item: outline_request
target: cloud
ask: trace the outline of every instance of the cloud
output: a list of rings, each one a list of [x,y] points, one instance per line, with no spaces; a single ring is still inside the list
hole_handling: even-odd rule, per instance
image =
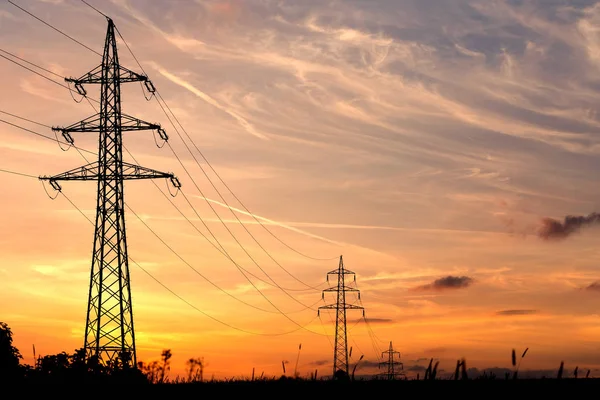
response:
[[[425,349],[424,352],[424,353],[429,354],[436,353],[434,354],[441,353],[445,353],[448,349],[444,347],[436,347],[434,348]],[[434,360],[435,362],[435,359]]]
[[[406,365],[405,370],[412,372],[422,372],[426,370],[427,368],[427,367],[420,365],[410,365],[412,366],[407,366]]]
[[[510,309],[508,310],[504,310],[496,312],[496,315],[506,316],[521,315],[526,315],[535,314],[539,312],[538,310],[524,309]]]
[[[366,319],[368,323],[379,324],[389,324],[394,322],[394,320],[385,318],[368,318]],[[357,322],[356,323],[363,321],[362,317],[361,319],[357,319],[357,320],[353,322]]]
[[[600,281],[596,281],[592,283],[585,287],[583,288],[588,291],[600,292]]]
[[[541,226],[538,231],[538,236],[545,240],[560,240],[565,239],[585,227],[590,227],[600,223],[600,214],[594,212],[586,216],[566,216],[562,222],[552,218],[544,218],[541,222]]]
[[[452,289],[456,289],[467,288],[473,283],[473,279],[469,277],[465,276],[448,276],[441,278],[437,279],[431,283],[419,286],[412,290],[425,291],[440,291]]]

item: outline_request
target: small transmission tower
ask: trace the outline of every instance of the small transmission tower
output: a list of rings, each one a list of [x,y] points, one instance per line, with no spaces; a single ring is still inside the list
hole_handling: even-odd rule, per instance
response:
[[[381,374],[389,380],[393,380],[397,378],[396,377],[405,375],[404,373],[399,371],[403,370],[403,363],[399,361],[394,361],[394,356],[397,355],[397,360],[401,359],[400,358],[400,353],[393,350],[392,342],[390,340],[389,350],[382,352],[382,358],[386,353],[388,360],[379,364],[379,367],[386,366],[387,368],[387,373]]]
[[[329,275],[337,275],[337,286],[324,289],[322,295],[324,299],[325,292],[337,292],[337,303],[318,307],[318,315],[320,315],[320,309],[336,310],[336,326],[333,367],[333,379],[339,378],[342,373],[344,378],[348,378],[348,355],[347,336],[346,313],[347,309],[362,309],[364,318],[364,307],[346,303],[346,292],[357,292],[360,301],[360,292],[358,289],[349,287],[345,285],[346,275],[353,275],[356,282],[355,272],[345,269],[342,256],[340,256],[338,269],[328,272],[327,277],[327,281],[329,281]]]
[[[121,113],[120,83],[142,82],[150,92],[156,91],[147,76],[138,74],[119,65],[115,34],[115,25],[109,17],[102,63],[79,79],[65,78],[67,82],[73,83],[77,91],[83,96],[87,94],[82,84],[99,84],[101,95],[99,113],[67,127],[52,129],[61,133],[69,143],[73,145],[72,132],[90,132],[99,133],[98,160],[78,168],[50,177],[44,176],[39,179],[48,181],[55,190],[62,190],[57,181],[97,181],[97,204],[84,346],[87,360],[94,359],[101,364],[124,367],[136,367],[137,365],[125,223],[123,180],[168,178],[177,189],[181,186],[174,174],[161,172],[122,161],[122,131],[157,130],[163,140],[169,139],[160,125],[148,123]]]

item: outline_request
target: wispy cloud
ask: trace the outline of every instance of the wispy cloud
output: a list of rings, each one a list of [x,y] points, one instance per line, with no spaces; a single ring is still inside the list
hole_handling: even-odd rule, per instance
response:
[[[261,139],[268,139],[268,137],[257,131],[251,123],[234,111],[223,106],[207,94],[203,92],[187,81],[171,73],[159,66],[155,66],[155,69],[161,74],[174,83],[181,86],[211,105],[224,112],[235,119],[247,132]]]

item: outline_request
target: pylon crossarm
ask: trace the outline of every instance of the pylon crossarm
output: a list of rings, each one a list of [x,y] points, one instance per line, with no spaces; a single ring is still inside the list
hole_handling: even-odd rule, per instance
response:
[[[120,70],[120,81],[121,83],[128,82],[148,82],[149,78],[145,75],[139,74],[126,68],[122,66],[119,66]]]
[[[110,174],[99,174],[98,162],[94,162],[89,164],[76,168],[54,176],[43,176],[39,178],[42,180],[49,180],[50,182],[74,180],[86,180],[111,179],[120,178],[124,180],[143,179],[154,179],[161,178],[176,179],[173,173],[166,173],[129,163],[123,162],[123,170],[122,174],[117,174],[117,172]]]
[[[134,117],[122,113],[121,118],[121,131],[149,130],[163,130],[159,124],[150,123],[146,122]]]
[[[341,287],[343,288],[338,288],[336,285],[336,287],[332,287],[325,289],[323,289],[323,292],[336,292],[342,290],[348,292],[359,292],[360,290],[358,289],[346,286]]]
[[[162,172],[134,164],[123,162],[123,179],[127,180],[138,179],[152,179],[165,178],[176,180],[175,174]]]
[[[100,117],[98,113],[93,115],[66,127],[53,127],[52,130],[59,131],[64,133],[73,132],[100,132]]]
[[[336,269],[329,272],[328,271],[328,275],[339,275],[340,273],[340,269]],[[345,275],[355,274],[355,273],[349,270],[345,269],[344,268],[341,272]]]
[[[83,84],[103,84],[102,65],[99,65],[89,72],[85,74],[79,78],[65,78],[66,82],[74,83],[77,87]],[[119,83],[136,82],[150,82],[147,76],[134,72],[122,66],[118,66],[119,68]],[[149,88],[153,88],[152,84]]]
[[[100,114],[96,114],[66,127],[53,127],[52,130],[62,132],[63,134],[71,132],[100,132],[102,128]],[[123,113],[121,116],[121,131],[154,130],[163,130],[159,124],[149,123]]]
[[[341,309],[364,309],[364,307],[354,305],[350,304],[340,303],[339,305],[335,304],[327,305],[318,307],[319,311],[321,309],[330,309],[334,310]]]
[[[44,180],[48,180],[51,182],[73,180],[96,180],[98,177],[98,162],[92,162],[92,163],[73,169],[57,175],[51,176],[43,176],[38,179]]]

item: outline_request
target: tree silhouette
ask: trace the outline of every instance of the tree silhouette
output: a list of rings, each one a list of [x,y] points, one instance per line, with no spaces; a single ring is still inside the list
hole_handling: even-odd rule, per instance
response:
[[[17,348],[13,346],[13,334],[8,324],[4,322],[0,322],[0,379],[9,379],[17,377],[22,374],[22,370],[20,367],[20,361],[22,356]]]

